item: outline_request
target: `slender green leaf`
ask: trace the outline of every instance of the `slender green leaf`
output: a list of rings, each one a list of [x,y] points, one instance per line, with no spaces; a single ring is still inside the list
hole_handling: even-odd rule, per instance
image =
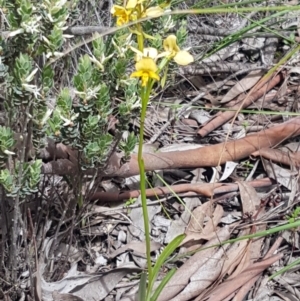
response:
[[[280,275],[289,270],[295,266],[300,264],[300,258],[298,259],[281,269],[269,277],[269,280],[271,280],[277,276]]]
[[[162,280],[159,285],[156,289],[151,298],[150,301],[156,301],[165,286],[169,281],[175,273],[176,271],[175,267],[173,270],[172,268]]]
[[[143,271],[141,275],[139,286],[137,301],[146,301],[147,289],[147,272]]]
[[[180,258],[188,256],[186,255],[191,255],[197,252],[216,247],[221,246],[239,241],[261,237],[277,233],[281,231],[289,230],[300,226],[300,220],[297,220],[296,222],[290,223],[283,224],[283,225],[272,228],[259,232],[257,232],[253,234],[245,235],[241,237],[236,238],[227,240],[219,244],[209,246],[209,247],[202,248],[189,252],[187,252],[176,257],[175,260],[179,259]]]
[[[185,234],[183,234],[176,237],[167,245],[158,258],[153,268],[152,273],[152,277],[150,278],[149,276],[149,281],[148,292],[150,291],[151,293],[153,286],[153,285],[162,266],[166,260],[174,251],[180,244],[183,240],[185,238]]]

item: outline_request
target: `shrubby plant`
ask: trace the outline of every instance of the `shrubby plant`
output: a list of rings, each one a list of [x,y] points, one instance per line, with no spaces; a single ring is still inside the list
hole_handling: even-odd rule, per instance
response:
[[[40,149],[45,146],[48,137],[68,145],[78,151],[79,183],[83,183],[85,169],[98,171],[105,167],[113,151],[122,150],[124,154],[123,161],[128,160],[138,140],[139,142],[139,161],[141,173],[141,187],[146,235],[148,262],[148,277],[142,276],[141,288],[146,286],[146,296],[141,292],[143,300],[154,300],[152,294],[153,284],[164,261],[181,241],[182,237],[177,238],[165,250],[155,266],[151,264],[149,229],[145,193],[146,184],[142,156],[143,133],[146,109],[154,88],[165,85],[173,62],[184,65],[193,61],[192,56],[186,51],[179,49],[178,42],[184,40],[186,33],[183,25],[177,32],[177,36],[166,34],[175,25],[171,17],[163,16],[160,21],[146,21],[118,31],[112,36],[104,37],[95,36],[90,46],[91,51],[79,57],[71,84],[57,92],[57,77],[54,62],[64,56],[64,47],[67,40],[75,37],[65,34],[70,19],[76,15],[76,0],[72,6],[65,0],[43,0],[39,1],[21,0],[1,0],[0,6],[6,18],[5,33],[1,38],[0,49],[0,75],[2,82],[6,120],[4,125],[0,127],[0,182],[5,191],[6,197],[13,205],[13,226],[11,230],[11,243],[10,262],[11,278],[14,283],[17,279],[16,258],[20,225],[24,225],[20,209],[23,201],[33,197],[38,191],[42,162],[38,157]],[[111,11],[118,26],[150,16],[157,16],[170,7],[166,4],[149,1],[131,0],[114,4]],[[141,125],[139,138],[127,130],[132,117],[137,117],[141,112]],[[118,122],[113,136],[109,131],[108,125],[111,116],[117,116]],[[78,203],[82,206],[81,200],[83,196],[79,196]],[[151,24],[157,28],[155,35]],[[135,71],[129,68],[135,63]]]
[[[133,80],[128,81],[124,76],[128,60],[123,49],[119,49],[111,37],[108,44],[101,39],[94,39],[92,46],[92,53],[83,56],[79,59],[77,71],[73,78],[72,85],[64,88],[57,94],[55,85],[56,77],[56,69],[52,62],[63,56],[64,44],[71,36],[63,34],[72,15],[72,10],[67,1],[44,0],[40,1],[19,0],[15,1],[0,1],[0,6],[6,18],[4,34],[1,38],[0,49],[0,74],[6,121],[0,128],[0,182],[5,192],[7,205],[13,208],[12,224],[8,233],[10,249],[7,267],[1,260],[1,269],[11,271],[6,280],[16,284],[18,277],[17,267],[24,258],[16,260],[20,245],[20,227],[24,227],[24,217],[21,213],[24,202],[36,196],[40,182],[42,161],[38,157],[39,151],[47,141],[47,137],[52,137],[57,142],[63,142],[77,149],[79,170],[103,167],[109,158],[111,144],[116,145],[121,141],[127,157],[129,156],[135,145],[132,135],[128,140],[122,141],[122,134],[127,129],[130,118],[138,109],[136,92],[132,84]],[[108,119],[111,114],[118,115],[120,121],[114,137],[108,133]],[[112,99],[121,92],[125,99],[119,106],[113,105]],[[82,183],[84,173],[78,173],[78,182]],[[82,195],[77,200],[82,206]],[[2,216],[8,213],[1,210]],[[123,39],[117,35],[113,38]]]

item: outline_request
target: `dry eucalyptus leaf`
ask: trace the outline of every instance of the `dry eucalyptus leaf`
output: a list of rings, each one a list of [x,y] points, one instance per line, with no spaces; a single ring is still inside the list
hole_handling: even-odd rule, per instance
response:
[[[180,218],[180,219],[172,221],[165,238],[165,243],[167,244],[171,242],[175,237],[183,233],[184,233],[189,221],[191,216],[191,212],[193,209],[201,204],[199,198],[195,197],[193,198],[184,198],[185,204],[185,209]]]
[[[83,299],[77,296],[70,294],[62,294],[57,291],[55,291],[52,293],[53,301],[84,301]]]
[[[236,277],[232,279],[227,280],[222,283],[214,290],[210,293],[208,301],[222,301],[233,293],[238,289],[248,282],[254,277],[260,274],[267,268],[274,263],[282,258],[282,254],[279,253],[263,260],[263,261],[252,264],[252,265]]]
[[[231,161],[227,161],[225,164],[224,172],[223,173],[219,181],[221,182],[222,181],[226,180],[233,172],[238,164],[238,163]]]
[[[245,252],[249,252],[247,251],[248,241],[246,240],[241,240],[243,241],[238,241],[232,244],[227,252],[228,256],[228,257],[223,266],[221,275],[224,276],[227,274],[230,276],[233,274],[237,266],[239,266],[241,261],[244,256]],[[244,230],[239,236],[245,235],[249,234],[249,230]]]
[[[188,236],[193,234],[196,233],[202,232],[203,228],[203,225],[205,217],[208,215],[211,209],[210,207],[212,206],[210,202],[207,202],[194,209],[192,213],[191,218],[186,229],[185,234]]]
[[[122,279],[124,277],[128,274],[135,272],[139,272],[143,271],[135,266],[133,267],[123,267],[112,270],[99,276],[94,276],[85,286],[76,288],[72,290],[72,293],[79,297],[80,297],[84,300],[103,300],[116,286]]]
[[[196,219],[192,217],[187,230],[186,233],[187,234],[186,238],[182,241],[181,246],[186,244],[186,243],[191,242],[188,244],[190,247],[192,241],[198,241],[203,239],[208,241],[216,236],[215,230],[216,231],[218,223],[219,223],[223,215],[223,210],[222,206],[218,205],[214,208],[214,206],[208,202],[203,205],[203,211],[199,210],[195,213],[199,216],[200,221],[206,217],[207,221],[205,225],[202,229],[200,228],[201,224],[198,224]],[[194,247],[187,249],[190,251],[194,249]],[[194,242],[193,245],[199,246]]]
[[[274,179],[288,189],[292,191],[296,186],[298,191],[299,191],[298,177],[298,172],[293,172],[287,169],[283,168],[278,165],[268,161],[269,160],[262,159],[263,164],[266,172],[270,178]]]
[[[191,257],[179,268],[171,279],[167,284],[158,298],[158,301],[168,301],[173,300],[172,298],[182,291],[186,287],[189,282],[190,278],[194,275],[201,266],[205,264],[205,262],[220,248],[216,247],[214,248],[205,249],[196,253]],[[219,243],[228,239],[230,235],[229,227],[226,226],[218,230],[218,238],[214,238],[203,246],[205,248]]]
[[[244,215],[245,214],[250,213],[248,214],[252,214],[256,212],[260,205],[260,199],[255,189],[246,182],[242,182],[238,181],[237,183],[239,187],[240,194],[242,205]]]
[[[172,299],[172,301],[187,301],[194,297],[198,296],[201,293],[212,284],[213,284],[215,280],[219,277],[223,265],[225,260],[226,260],[226,256],[224,252],[225,248],[224,247],[219,249],[216,253],[212,254],[207,260],[190,278],[190,282],[179,295]]]
[[[252,88],[261,78],[263,74],[264,73],[260,70],[254,70],[256,71],[252,71],[241,80],[234,85],[227,93],[220,102],[221,104],[226,103],[230,101],[236,97],[240,94]]]

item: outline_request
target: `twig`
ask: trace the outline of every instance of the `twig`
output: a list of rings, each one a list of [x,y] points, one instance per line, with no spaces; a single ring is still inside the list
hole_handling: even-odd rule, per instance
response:
[[[37,248],[36,239],[35,229],[33,226],[32,218],[31,213],[29,207],[27,212],[29,223],[31,229],[32,235],[32,240],[34,247],[34,253],[35,257],[36,269],[37,270],[39,265],[38,262]],[[34,285],[33,279],[33,275],[31,267],[29,267],[30,272],[30,276],[31,290],[32,297],[33,299],[35,295],[34,292],[34,287],[36,291],[39,289],[36,285]]]
[[[225,185],[222,183],[198,183],[192,184],[186,183],[188,184],[183,184],[173,185],[169,187],[159,187],[146,189],[146,197],[152,197],[176,193],[181,193],[189,191],[192,191],[199,195],[207,197],[211,197],[217,194],[222,194],[230,192],[237,191],[238,185],[235,183]],[[92,197],[93,200],[99,199],[100,201],[104,200],[107,202],[115,202],[120,201],[125,199],[136,198],[140,196],[140,190],[133,190],[119,193],[117,192],[96,192]],[[266,178],[259,180],[255,180],[247,183],[253,187],[263,187],[272,185],[272,181],[268,178]]]
[[[109,28],[108,27],[98,26],[73,26],[75,27],[70,27],[64,31],[65,34],[69,34],[77,36],[87,35],[88,34],[92,34],[96,32],[98,33],[102,33],[106,32]]]
[[[32,269],[31,264],[30,254],[27,241],[28,234],[27,227],[26,227],[21,215],[20,213],[19,217],[19,221],[22,227],[22,229],[24,233],[24,237],[23,242],[24,242],[25,258],[26,263],[28,267],[29,273],[30,282],[31,286],[30,289],[32,296],[34,296],[33,283],[33,276],[32,278],[33,273]],[[15,258],[15,261],[17,261],[17,258]]]
[[[258,69],[263,68],[263,69],[267,67],[263,66],[262,66],[258,64],[247,64],[235,62],[231,63],[227,62],[215,62],[203,63],[203,62],[200,64],[195,64],[190,66],[184,67],[179,68],[181,74],[196,75],[202,75],[208,73],[225,73],[240,72],[241,70],[246,71],[252,71],[253,67]]]
[[[6,201],[4,190],[3,186],[0,186],[1,213],[2,217],[1,229],[2,231],[2,237],[0,245],[0,251],[1,269],[5,271],[6,271],[4,264],[4,258],[5,242],[5,238],[7,234],[8,227],[7,220],[7,215],[8,213],[5,207]],[[8,276],[7,274],[6,277]]]
[[[17,282],[16,272],[16,268],[17,262],[16,258],[17,250],[18,226],[18,222],[20,217],[19,209],[20,201],[20,191],[22,183],[23,177],[22,175],[23,171],[23,167],[25,158],[27,141],[27,127],[29,115],[29,111],[32,105],[33,100],[31,100],[26,108],[24,122],[22,132],[21,134],[23,138],[23,142],[21,147],[20,156],[19,162],[20,162],[19,166],[17,182],[18,191],[15,199],[14,206],[13,228],[12,235],[12,240],[11,253],[10,262],[12,269],[12,276],[13,282]]]

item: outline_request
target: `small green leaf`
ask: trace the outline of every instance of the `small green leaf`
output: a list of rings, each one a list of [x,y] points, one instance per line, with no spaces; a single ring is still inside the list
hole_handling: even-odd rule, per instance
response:
[[[146,301],[147,287],[147,274],[144,270],[141,275],[139,287],[137,299],[137,301]]]
[[[167,65],[164,71],[163,77],[161,79],[160,84],[161,82],[161,87],[164,88],[166,83],[168,71],[168,67]]]
[[[149,285],[148,290],[151,291],[154,283],[162,266],[166,260],[174,251],[180,244],[183,240],[185,238],[185,234],[183,234],[176,237],[167,245],[158,258],[153,268],[152,277],[152,279],[149,279]]]
[[[173,270],[172,268],[162,280],[159,285],[156,289],[151,298],[150,301],[156,301],[159,296],[161,293],[163,289],[169,281],[172,278],[176,271],[175,267]]]

